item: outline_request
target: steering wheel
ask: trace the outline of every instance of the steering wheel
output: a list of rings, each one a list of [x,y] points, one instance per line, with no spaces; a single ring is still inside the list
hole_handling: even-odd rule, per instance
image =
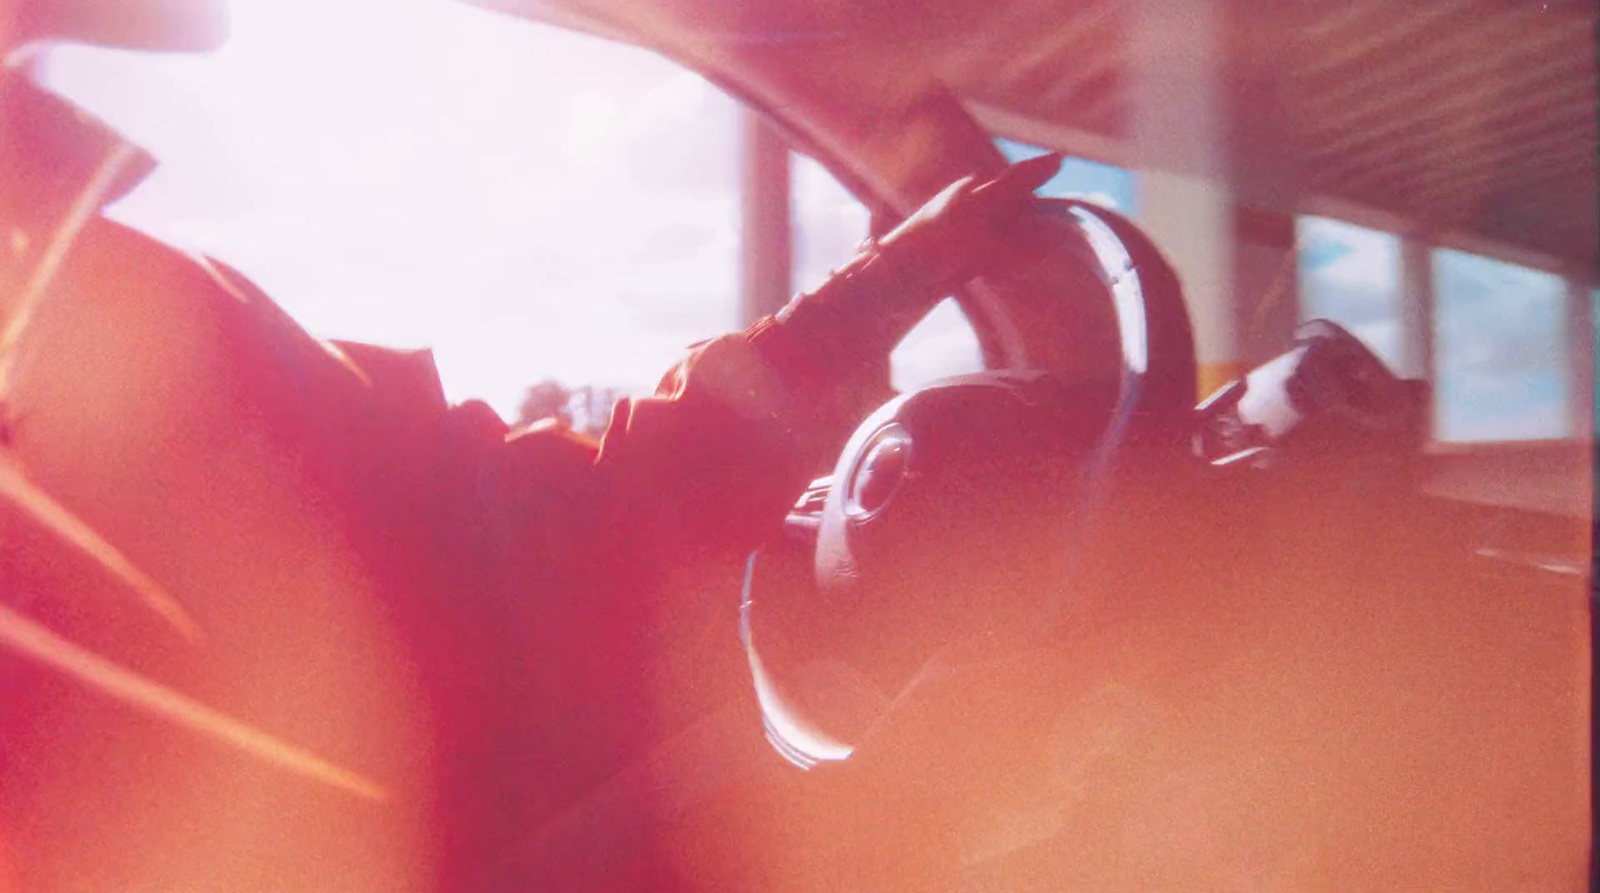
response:
[[[1167,460],[1181,452],[1192,415],[1196,376],[1192,333],[1176,276],[1148,238],[1122,216],[1084,201],[1040,200],[1037,225],[1058,232],[1055,260],[1084,274],[1091,291],[1053,300],[1106,300],[1114,306],[1123,363],[1117,380],[1080,380],[1046,370],[997,371],[946,379],[892,399],[864,421],[847,442],[831,476],[817,480],[788,517],[785,543],[751,558],[745,582],[741,629],[769,742],[800,767],[843,759],[935,657],[980,641],[1016,643],[1046,629],[1061,612],[1062,574],[1070,575],[1104,501],[1106,481],[1142,456]],[[1008,286],[1003,271],[984,284],[1004,294]]]

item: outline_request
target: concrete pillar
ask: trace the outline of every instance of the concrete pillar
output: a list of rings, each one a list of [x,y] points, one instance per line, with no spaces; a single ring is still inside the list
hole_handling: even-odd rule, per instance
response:
[[[1435,354],[1436,332],[1433,263],[1433,244],[1423,233],[1408,232],[1400,234],[1400,275],[1398,309],[1401,345],[1396,373],[1402,378],[1427,381],[1430,391],[1422,411],[1424,436],[1429,439],[1434,438],[1438,403],[1438,383],[1435,373]]]
[[[1225,12],[1219,0],[1133,0],[1129,5],[1128,62],[1130,81],[1130,150],[1139,174],[1140,222],[1177,271],[1191,311],[1200,370],[1200,391],[1205,394],[1242,371],[1239,322],[1235,309],[1233,202],[1228,185],[1223,66]]]
[[[1199,363],[1201,392],[1208,392],[1240,372],[1236,346],[1237,328],[1232,311],[1232,216],[1226,193],[1211,180],[1154,169],[1140,171],[1139,184],[1140,222],[1177,272],[1191,313]]]
[[[1195,330],[1201,396],[1286,349],[1299,317],[1294,216],[1302,182],[1297,139],[1277,49],[1284,42],[1273,35],[1286,26],[1274,5],[1230,0],[1129,0],[1128,58],[1130,98],[1130,155],[1139,172],[1140,221],[1179,272]]]
[[[1236,361],[1246,367],[1254,367],[1284,352],[1290,343],[1300,318],[1295,216],[1291,213],[1265,210],[1236,202],[1233,211],[1233,317],[1237,322]]]
[[[1399,317],[1401,333],[1401,351],[1397,373],[1403,378],[1433,380],[1435,343],[1432,244],[1418,233],[1406,233],[1400,237],[1400,276]]]
[[[1596,401],[1595,302],[1592,285],[1574,277],[1565,279],[1567,287],[1566,313],[1568,338],[1567,342],[1569,377],[1569,418],[1571,422],[1571,437],[1592,443],[1596,434]]]
[[[785,141],[759,114],[741,106],[741,150],[740,193],[741,220],[739,258],[740,286],[738,307],[739,325],[743,327],[780,308],[789,300],[791,283],[790,154]]]

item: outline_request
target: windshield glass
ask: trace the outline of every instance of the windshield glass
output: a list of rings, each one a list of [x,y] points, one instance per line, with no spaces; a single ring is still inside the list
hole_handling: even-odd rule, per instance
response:
[[[443,0],[323,3],[318,0],[237,0],[231,40],[218,52],[201,57],[70,46],[53,49],[42,65],[42,79],[148,148],[162,167],[111,212],[123,222],[224,260],[248,275],[315,335],[399,346],[432,348],[450,399],[485,398],[507,419],[515,419],[526,388],[547,379],[632,392],[649,391],[689,344],[735,326],[738,105],[699,76],[648,51]]]

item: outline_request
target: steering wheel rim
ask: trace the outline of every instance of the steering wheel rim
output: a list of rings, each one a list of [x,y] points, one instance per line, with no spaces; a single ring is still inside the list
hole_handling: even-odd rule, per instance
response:
[[[1124,395],[1136,390],[1140,416],[1188,415],[1197,397],[1197,368],[1192,326],[1175,272],[1146,234],[1127,218],[1100,205],[1079,199],[1042,199],[1043,208],[1057,207],[1076,216],[1104,269],[1110,270],[1119,255],[1126,268],[1110,283],[1124,351]],[[1111,235],[1113,239],[1097,238],[1102,232]]]
[[[1181,443],[1193,414],[1196,375],[1192,331],[1175,274],[1149,239],[1124,217],[1088,202],[1045,198],[1038,205],[1040,215],[1070,225],[1062,249],[1073,253],[1095,270],[1106,295],[1112,300],[1122,352],[1121,370],[1113,391],[1105,424],[1086,453],[1091,479],[1099,477],[1094,466],[1108,466],[1126,443]],[[1013,376],[1049,378],[1049,372],[993,372],[937,382],[888,402],[859,427],[846,446],[831,479],[819,479],[790,516],[788,527],[795,542],[813,544],[817,576],[822,576],[826,550],[840,546],[830,529],[843,530],[869,521],[882,506],[854,506],[858,468],[871,463],[884,444],[895,440],[899,448],[887,452],[896,468],[904,466],[915,449],[901,435],[896,413],[919,393],[978,379]],[[806,709],[795,702],[783,668],[771,666],[757,649],[755,580],[757,563],[754,554],[746,568],[740,628],[768,737],[778,752],[800,767],[847,758],[854,746],[805,719]],[[851,714],[866,716],[886,693],[835,665],[826,684],[838,691],[850,691]],[[1080,518],[1092,516],[1105,488],[1092,486],[1083,491]],[[1059,614],[1059,605],[1046,605],[1047,618]],[[847,555],[841,577],[850,578]]]

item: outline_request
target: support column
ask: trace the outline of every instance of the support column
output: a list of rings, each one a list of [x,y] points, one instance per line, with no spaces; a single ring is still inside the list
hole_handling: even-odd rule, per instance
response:
[[[1234,248],[1232,207],[1226,191],[1210,179],[1158,170],[1140,171],[1139,191],[1140,221],[1177,273],[1191,314],[1199,372],[1199,396],[1204,396],[1242,373],[1245,367],[1239,349],[1239,328],[1234,305]]]
[[[1299,146],[1281,54],[1283,19],[1236,0],[1130,0],[1128,51],[1131,153],[1139,172],[1140,221],[1177,270],[1187,300],[1196,340],[1200,397],[1287,348],[1299,315],[1294,215],[1303,181]]]
[[[1568,411],[1571,422],[1571,436],[1578,440],[1593,443],[1596,433],[1596,387],[1595,314],[1598,309],[1591,285],[1575,277],[1568,277],[1566,281],[1566,303],[1568,371],[1570,381]]]
[[[1570,434],[1578,446],[1577,479],[1579,483],[1576,504],[1580,513],[1592,519],[1597,502],[1595,469],[1598,402],[1596,391],[1596,314],[1600,312],[1600,301],[1596,301],[1594,280],[1585,281],[1576,277],[1567,277],[1568,352],[1571,381],[1569,392],[1569,416],[1572,426]]]
[[[1423,235],[1415,233],[1407,233],[1400,236],[1400,276],[1399,313],[1401,348],[1397,373],[1405,378],[1433,381],[1434,359],[1434,308],[1432,246]]]
[[[1130,4],[1128,62],[1130,77],[1132,154],[1139,171],[1140,222],[1176,270],[1188,301],[1196,342],[1202,396],[1243,371],[1234,303],[1233,210],[1227,182],[1224,88],[1222,74],[1224,11],[1219,0],[1176,3],[1169,0],[1134,0]]]
[[[790,154],[785,142],[757,112],[741,106],[740,232],[738,324],[743,327],[781,308],[789,300],[791,283]]]
[[[1263,210],[1236,202],[1233,215],[1233,276],[1231,298],[1237,327],[1236,360],[1249,369],[1276,357],[1288,348],[1301,317],[1298,284],[1297,232],[1294,215],[1288,212]]]

